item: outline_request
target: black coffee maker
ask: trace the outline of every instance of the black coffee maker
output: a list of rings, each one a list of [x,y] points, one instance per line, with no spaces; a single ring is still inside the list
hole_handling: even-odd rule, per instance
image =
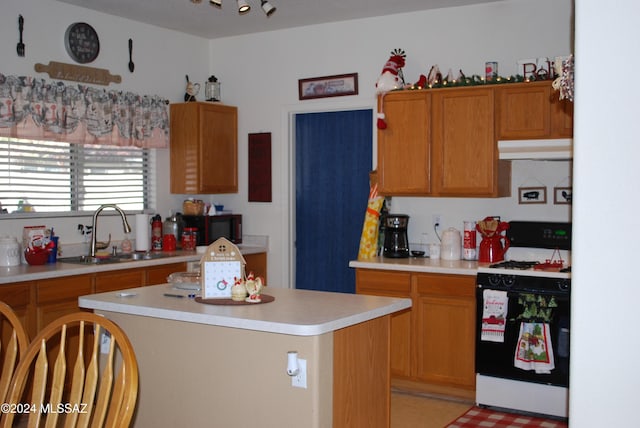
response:
[[[384,234],[384,239],[383,256],[391,258],[408,258],[410,253],[407,232],[409,216],[404,214],[388,214],[384,220],[385,229]]]

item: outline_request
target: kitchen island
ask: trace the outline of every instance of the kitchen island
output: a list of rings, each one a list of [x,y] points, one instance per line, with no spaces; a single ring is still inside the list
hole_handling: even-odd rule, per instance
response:
[[[113,320],[123,328],[133,344],[140,368],[140,387],[134,427],[214,426],[235,427],[389,427],[390,387],[389,359],[390,314],[410,308],[411,300],[405,299],[266,287],[264,294],[275,297],[274,302],[239,306],[202,304],[187,296],[189,291],[175,290],[167,284],[125,290],[127,293],[111,292],[79,297],[79,307],[93,310]],[[307,360],[307,388],[292,387],[292,378],[286,374],[288,351],[297,351],[300,359]],[[165,296],[167,293],[186,297]]]

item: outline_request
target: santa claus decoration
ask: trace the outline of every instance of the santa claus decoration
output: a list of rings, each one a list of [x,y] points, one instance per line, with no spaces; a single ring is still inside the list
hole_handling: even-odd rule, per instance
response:
[[[376,94],[381,95],[380,110],[377,115],[377,129],[386,129],[387,126],[382,106],[383,104],[385,94],[390,91],[402,88],[405,84],[402,69],[404,67],[406,55],[404,51],[400,49],[394,49],[391,53],[389,60],[385,64],[379,77],[376,83]]]

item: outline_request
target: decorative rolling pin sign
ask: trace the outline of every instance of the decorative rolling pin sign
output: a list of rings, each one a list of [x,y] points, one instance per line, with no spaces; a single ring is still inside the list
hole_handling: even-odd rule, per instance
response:
[[[49,74],[50,78],[64,80],[103,85],[108,85],[112,82],[117,83],[121,83],[122,79],[120,75],[114,75],[110,74],[109,70],[97,68],[50,61],[48,65],[36,63],[34,67],[36,72],[45,72]]]

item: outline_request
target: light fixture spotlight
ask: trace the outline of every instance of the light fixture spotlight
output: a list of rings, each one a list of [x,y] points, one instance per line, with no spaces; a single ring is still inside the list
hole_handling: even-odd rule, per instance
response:
[[[209,0],[210,5],[220,8],[222,7],[222,0]]]
[[[237,0],[239,14],[244,14],[249,12],[250,10],[251,9],[249,4],[244,0]]]
[[[269,17],[276,11],[276,7],[275,7],[266,0],[261,0],[261,6],[267,17]]]

